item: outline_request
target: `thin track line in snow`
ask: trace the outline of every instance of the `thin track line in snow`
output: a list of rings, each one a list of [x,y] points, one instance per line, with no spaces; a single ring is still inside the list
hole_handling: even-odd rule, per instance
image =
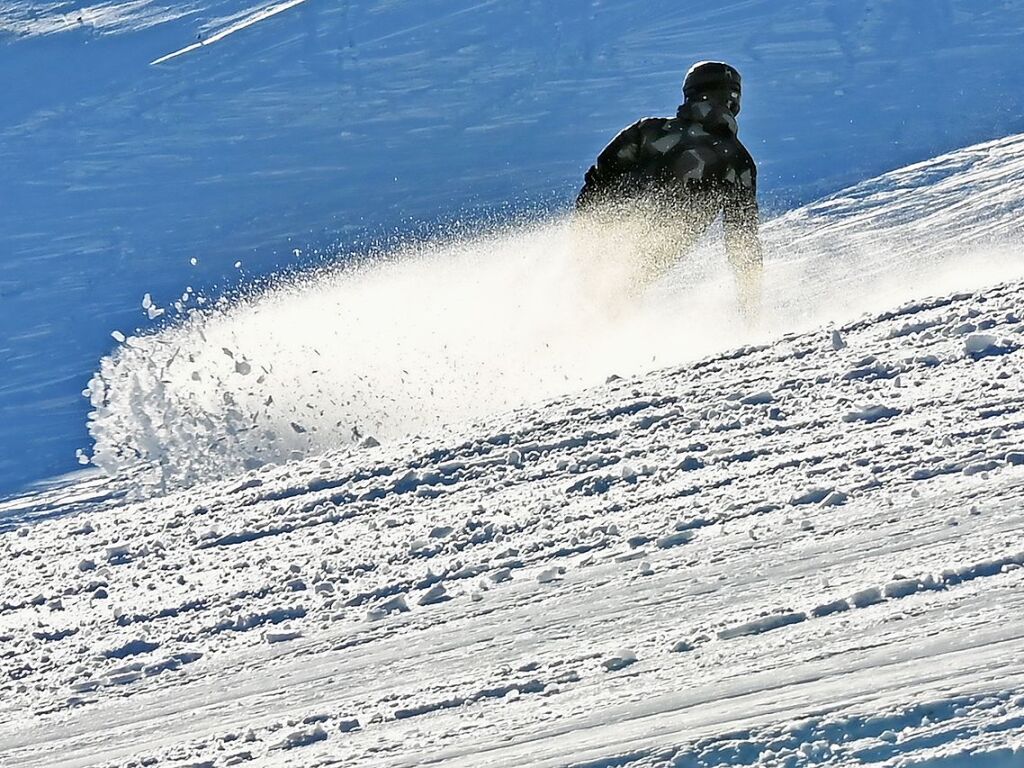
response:
[[[214,44],[235,33],[279,14],[307,1],[305,0],[287,0],[281,3],[264,8],[234,24],[230,25],[215,33],[206,39],[190,45],[150,62],[151,66],[157,65],[186,54],[197,49]]]

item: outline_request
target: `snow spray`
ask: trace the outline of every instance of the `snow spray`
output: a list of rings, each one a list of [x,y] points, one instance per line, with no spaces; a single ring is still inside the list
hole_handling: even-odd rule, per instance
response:
[[[480,234],[406,244],[349,266],[313,271],[190,316],[156,333],[129,338],[101,364],[87,391],[93,406],[89,426],[95,445],[92,462],[111,473],[131,471],[164,489],[315,455],[349,444],[371,445],[413,434],[435,433],[465,422],[600,383],[613,374],[626,377],[789,333],[839,322],[925,296],[978,287],[1024,274],[1019,248],[1007,243],[1019,232],[1006,191],[1018,188],[1023,141],[949,162],[948,156],[884,176],[771,221],[761,229],[765,250],[764,307],[757,323],[739,317],[735,286],[720,241],[714,232],[672,265],[657,264],[658,279],[650,280],[653,244],[627,223],[579,225],[571,216],[508,226]]]

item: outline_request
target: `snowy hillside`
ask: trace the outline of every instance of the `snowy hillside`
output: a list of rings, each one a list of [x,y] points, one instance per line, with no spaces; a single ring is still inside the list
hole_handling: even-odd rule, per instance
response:
[[[729,280],[704,253],[683,265],[644,305],[543,336],[561,316],[540,311],[549,304],[577,313],[588,305],[566,293],[554,298],[523,279],[547,263],[552,278],[568,266],[553,246],[569,236],[559,221],[430,247],[383,267],[313,276],[313,282],[233,303],[201,323],[127,342],[104,369],[105,409],[93,421],[115,477],[92,475],[0,505],[0,671],[0,751],[7,766],[416,766],[883,766],[889,768],[1017,768],[1024,760],[1024,545],[1024,382],[1024,278],[1016,241],[1023,140],[1012,136],[888,174],[782,217],[765,231],[772,250],[763,342],[731,344],[751,333],[729,320]],[[355,318],[377,333],[339,358],[374,363],[354,368],[382,403],[357,413],[396,414],[390,441],[329,449],[315,441],[360,390],[315,347],[333,332],[341,343]],[[280,447],[247,422],[283,420],[295,459],[246,471],[237,462]],[[476,330],[513,356],[565,364],[519,382],[494,365]],[[398,340],[423,353],[418,368],[390,377]],[[316,360],[325,372],[275,382],[263,349],[293,373]],[[247,411],[245,390],[256,378],[282,402]],[[656,345],[687,362],[636,375]],[[465,328],[468,341],[437,356],[436,336],[447,327]],[[467,305],[442,288],[454,272],[479,290]],[[305,404],[337,389],[339,413],[312,414]],[[340,307],[349,313],[302,343],[287,328],[304,333]],[[568,373],[608,380],[571,395]],[[382,325],[389,298],[401,303],[403,324]],[[415,418],[450,400],[442,425]],[[513,409],[478,399],[497,384]],[[825,320],[878,304],[886,308],[835,324]],[[562,393],[532,406],[525,401],[561,386]],[[536,347],[543,337],[555,345],[547,359]],[[188,415],[193,430],[172,431]]]
[[[7,74],[0,112],[0,444],[19,446],[0,457],[0,490],[72,468],[75,448],[88,447],[84,424],[88,406],[79,394],[112,344],[109,332],[151,325],[140,305],[147,292],[163,310],[199,294],[217,298],[234,285],[293,265],[362,249],[375,232],[405,231],[486,211],[565,205],[594,155],[612,133],[641,114],[664,113],[675,107],[681,75],[696,58],[726,57],[741,67],[747,84],[742,132],[761,165],[761,189],[768,208],[777,212],[877,173],[972,143],[1023,130],[1024,54],[1018,40],[1024,14],[1021,3],[737,0],[700,8],[674,2],[391,0],[376,2],[254,2],[250,0],[142,0],[83,3],[0,1],[0,68]]]
[[[94,503],[90,513],[41,521],[0,537],[6,576],[0,588],[0,750],[7,766],[137,765],[850,766],[1008,768],[1024,761],[1024,553],[1023,282],[980,291],[920,301],[846,325],[748,347],[497,417],[445,439],[422,437],[376,448],[347,450],[146,501]]]
[[[314,455],[344,444],[430,433],[503,410],[603,382],[608,375],[636,373],[888,307],[926,294],[986,285],[1024,274],[1020,251],[1024,202],[1024,135],[961,150],[867,181],[779,218],[766,226],[766,308],[759,328],[748,328],[735,317],[736,300],[719,245],[712,243],[682,262],[659,289],[636,306],[609,304],[588,289],[600,276],[638,256],[615,239],[614,227],[588,233],[561,219],[407,247],[381,265],[320,273],[231,303],[158,334],[129,338],[102,366],[90,384],[93,461],[112,474],[132,472],[137,482],[158,488],[214,480],[265,464]]]
[[[0,758],[3,768],[411,766],[629,768],[1021,768],[1024,764],[1024,148],[1021,3],[735,0],[706,9],[672,3],[248,0],[113,0],[96,4],[0,2],[0,60],[9,87],[0,109],[0,446],[0,493],[67,469],[75,456],[96,466],[0,500]],[[644,295],[621,290],[648,255],[627,221],[588,225],[562,213],[583,169],[611,133],[640,114],[670,111],[688,63],[707,56],[730,58],[746,75],[743,133],[761,164],[766,223],[765,308],[755,324],[737,316],[735,289],[716,238],[702,244]]]

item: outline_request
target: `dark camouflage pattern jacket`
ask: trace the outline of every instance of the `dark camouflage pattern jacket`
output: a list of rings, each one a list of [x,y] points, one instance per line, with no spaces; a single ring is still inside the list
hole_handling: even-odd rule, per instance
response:
[[[678,224],[696,239],[722,214],[726,246],[734,268],[761,267],[761,252],[757,232],[759,215],[756,193],[756,166],[750,154],[738,139],[736,118],[727,110],[706,101],[692,101],[681,106],[674,118],[644,118],[619,133],[600,154],[585,176],[585,183],[576,201],[577,211],[595,209],[605,203],[635,205],[671,218],[666,224]]]

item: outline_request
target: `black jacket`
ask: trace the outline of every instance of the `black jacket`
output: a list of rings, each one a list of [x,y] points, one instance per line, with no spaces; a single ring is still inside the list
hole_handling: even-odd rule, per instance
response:
[[[684,103],[673,118],[644,118],[620,132],[600,154],[585,176],[585,183],[576,201],[577,210],[586,211],[607,204],[640,206],[669,217],[697,239],[719,215],[723,215],[725,239],[730,260],[736,268],[761,267],[761,252],[757,232],[759,215],[756,193],[756,166],[750,154],[738,139],[736,120],[730,112],[707,101]]]

